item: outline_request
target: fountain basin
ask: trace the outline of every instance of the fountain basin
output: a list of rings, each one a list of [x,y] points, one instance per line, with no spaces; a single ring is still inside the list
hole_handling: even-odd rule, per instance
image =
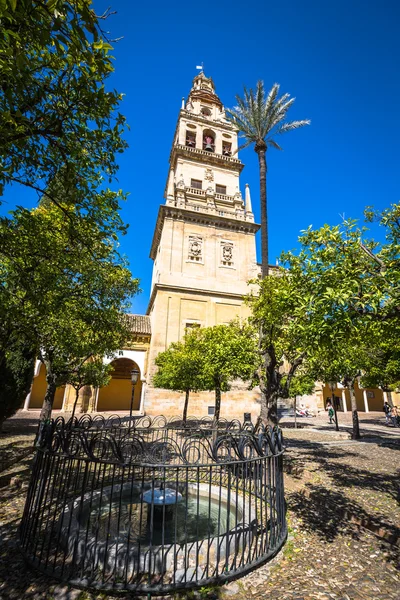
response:
[[[246,513],[248,522],[244,522],[244,508],[241,500],[233,501],[228,490],[213,485],[192,483],[185,486],[185,492],[170,488],[175,498],[180,496],[180,502],[173,504],[141,503],[142,498],[154,496],[154,489],[143,490],[138,484],[127,483],[86,494],[83,498],[76,499],[70,507],[65,510],[60,524],[62,543],[71,560],[93,570],[112,571],[118,576],[132,578],[149,571],[181,579],[195,569],[197,577],[199,571],[208,569],[209,562],[220,562],[236,554],[249,545],[256,532],[257,524],[253,510],[247,506]]]

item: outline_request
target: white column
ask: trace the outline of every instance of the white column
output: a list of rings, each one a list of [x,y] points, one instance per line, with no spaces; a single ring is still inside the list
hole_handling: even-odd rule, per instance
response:
[[[344,388],[341,390],[342,402],[343,408],[343,412],[348,412],[347,405],[346,392],[346,388]]]
[[[369,412],[369,407],[368,400],[367,391],[365,388],[363,391],[363,396],[365,412]]]
[[[388,402],[388,395],[387,391],[383,390],[383,398],[384,402]]]
[[[245,185],[245,206],[246,212],[248,212],[252,213],[252,207],[250,191],[249,185],[247,182]]]
[[[33,387],[33,382],[30,389],[30,390],[26,397],[24,404],[23,410],[28,410],[29,408],[29,407],[31,396],[32,391]]]
[[[145,391],[146,381],[145,379],[141,379],[142,384],[140,401],[139,410],[140,414],[144,414],[144,407]]]
[[[97,412],[98,404],[99,394],[100,388],[98,387],[96,388],[95,399],[94,408],[94,412]]]
[[[66,395],[67,391],[67,385],[66,385],[64,390],[63,399],[62,403],[61,412],[64,412],[65,410]]]

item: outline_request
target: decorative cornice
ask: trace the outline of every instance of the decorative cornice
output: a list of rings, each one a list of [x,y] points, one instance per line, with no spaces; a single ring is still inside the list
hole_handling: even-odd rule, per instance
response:
[[[172,168],[174,168],[178,157],[183,157],[192,160],[201,162],[205,164],[212,164],[231,170],[237,171],[240,173],[243,169],[245,165],[238,159],[232,157],[205,151],[197,148],[177,144],[172,147],[170,158],[170,163]]]
[[[202,116],[201,114],[194,113],[185,109],[181,109],[179,114],[178,123],[180,118],[184,118],[198,123],[210,127],[210,125],[221,128],[230,133],[234,133],[236,130],[232,123],[229,122]]]
[[[243,300],[244,296],[243,294],[238,294],[227,292],[214,290],[193,288],[181,286],[177,286],[165,284],[156,283],[153,287],[146,314],[149,315],[153,305],[157,292],[158,291],[176,292],[176,293],[210,297],[223,298],[235,300]]]
[[[260,229],[260,225],[256,223],[213,214],[209,214],[171,206],[161,205],[159,209],[156,225],[151,247],[150,258],[155,259],[161,237],[162,230],[165,218],[172,218],[177,220],[189,222],[215,226],[221,229],[255,234]]]

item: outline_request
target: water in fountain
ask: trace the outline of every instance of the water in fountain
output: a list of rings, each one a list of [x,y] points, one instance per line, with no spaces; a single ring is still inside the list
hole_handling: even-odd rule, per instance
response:
[[[129,497],[122,497],[121,501],[113,501],[102,506],[92,509],[89,517],[92,531],[97,535],[97,539],[106,539],[110,542],[126,542],[129,537],[130,543],[138,543],[142,545],[181,544],[216,536],[228,530],[238,518],[237,507],[232,506],[229,511],[227,504],[220,500],[196,494],[185,495],[178,503],[170,505],[153,506],[142,501],[142,496],[137,494]]]

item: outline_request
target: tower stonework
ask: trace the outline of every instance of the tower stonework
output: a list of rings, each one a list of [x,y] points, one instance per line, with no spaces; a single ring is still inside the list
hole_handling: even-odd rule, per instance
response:
[[[163,414],[167,416],[180,414],[183,404],[182,394],[153,388],[151,382],[156,368],[154,362],[158,353],[165,350],[171,343],[182,339],[187,328],[199,326],[206,327],[229,322],[237,317],[244,318],[250,313],[242,299],[250,292],[248,281],[257,276],[259,269],[256,260],[255,235],[260,226],[254,223],[249,190],[246,185],[245,203],[240,190],[239,176],[244,166],[237,157],[237,132],[225,116],[224,107],[216,94],[213,81],[202,72],[195,78],[187,101],[182,103],[170,156],[170,167],[165,190],[165,204],[160,206],[150,255],[154,262],[150,301],[147,313],[150,317],[152,334],[149,357],[148,384],[145,395],[144,408],[146,414]],[[221,416],[243,416],[243,412],[252,412],[254,416],[259,413],[258,393],[247,390],[245,385],[239,383],[232,391],[222,395]],[[204,415],[214,403],[213,391],[190,395],[189,414]]]

